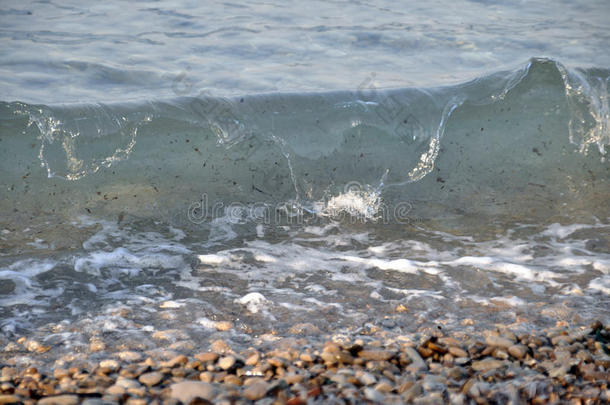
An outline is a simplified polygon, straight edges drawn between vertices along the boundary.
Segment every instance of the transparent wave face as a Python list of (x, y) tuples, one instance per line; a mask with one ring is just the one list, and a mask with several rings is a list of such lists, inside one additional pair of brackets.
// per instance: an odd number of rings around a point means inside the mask
[(533, 59), (525, 67), (482, 77), (475, 81), (449, 87), (384, 91), (370, 87), (354, 92), (303, 94), (277, 94), (232, 98), (179, 98), (163, 102), (101, 105), (38, 106), (21, 103), (1, 103), (1, 117), (6, 124), (0, 131), (5, 147), (0, 152), (0, 164), (5, 175), (0, 181), (5, 197), (0, 203), (4, 211), (15, 213), (4, 220), (25, 223), (41, 216), (94, 214), (107, 219), (122, 214), (159, 218), (174, 224), (195, 223), (215, 216), (216, 209), (236, 204), (241, 207), (258, 206), (264, 210), (303, 210), (321, 215), (344, 213), (399, 223), (402, 210), (429, 219), (437, 217), (440, 208), (449, 216), (462, 212), (535, 219), (577, 215), (569, 221), (590, 217), (605, 218), (608, 214), (606, 199), (608, 195), (606, 151), (608, 143), (608, 71), (604, 69), (570, 69), (551, 59)]

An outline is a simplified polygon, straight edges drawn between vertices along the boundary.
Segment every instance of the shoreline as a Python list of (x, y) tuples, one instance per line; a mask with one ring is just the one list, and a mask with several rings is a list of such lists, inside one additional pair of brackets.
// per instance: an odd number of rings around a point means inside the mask
[[(154, 353), (132, 351), (114, 352), (100, 362), (94, 351), (84, 356), (91, 361), (57, 364), (46, 373), (32, 367), (17, 366), (18, 358), (3, 352), (0, 379), (0, 404), (57, 404), (61, 405), (127, 403), (133, 405), (210, 403), (235, 404), (256, 402), (262, 404), (350, 403), (423, 403), (427, 404), (512, 403), (551, 403), (598, 404), (610, 402), (610, 325), (596, 322), (588, 326), (572, 326), (559, 322), (557, 326), (516, 335), (507, 328), (471, 333), (429, 329), (427, 333), (416, 333), (384, 338), (383, 332), (368, 336), (334, 335), (324, 343), (313, 343), (302, 337), (263, 339), (248, 349), (236, 353), (224, 340), (217, 340), (196, 349), (192, 355), (186, 351), (162, 349)], [(33, 356), (48, 356), (51, 349), (21, 338), (17, 343)]]

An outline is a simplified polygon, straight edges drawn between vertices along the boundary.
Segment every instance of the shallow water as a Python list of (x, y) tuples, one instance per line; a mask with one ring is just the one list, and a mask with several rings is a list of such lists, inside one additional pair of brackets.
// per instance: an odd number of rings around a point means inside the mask
[[(525, 330), (559, 323), (580, 324), (595, 320), (610, 321), (610, 168), (606, 154), (610, 143), (609, 62), (605, 47), (610, 26), (603, 2), (551, 7), (534, 2), (438, 2), (425, 9), (409, 6), (399, 11), (393, 3), (320, 3), (316, 15), (291, 7), (250, 2), (204, 6), (167, 2), (153, 7), (139, 3), (119, 6), (112, 2), (89, 7), (46, 2), (23, 6), (4, 2), (1, 15), (4, 34), (0, 112), (0, 343), (11, 353), (22, 350), (10, 343), (22, 335), (53, 348), (42, 361), (54, 362), (65, 353), (88, 353), (92, 342), (104, 342), (108, 350), (196, 349), (220, 337), (237, 348), (277, 336), (305, 336), (322, 340), (333, 334), (403, 334), (429, 327), (472, 331), (504, 324)], [(233, 325), (224, 332), (221, 320)]]

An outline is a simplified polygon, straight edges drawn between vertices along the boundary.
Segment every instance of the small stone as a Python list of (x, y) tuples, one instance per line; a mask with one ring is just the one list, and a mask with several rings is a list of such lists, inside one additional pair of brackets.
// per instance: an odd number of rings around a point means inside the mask
[(474, 361), (472, 364), (472, 369), (476, 371), (484, 371), (482, 372), (493, 370), (501, 367), (505, 365), (506, 362), (491, 358), (487, 358), (480, 361)]
[(588, 351), (584, 350), (580, 350), (576, 353), (575, 358), (576, 358), (583, 361), (584, 362), (589, 363), (593, 361), (593, 357), (592, 356)]
[(135, 388), (139, 388), (142, 386), (135, 380), (130, 378), (126, 378), (121, 376), (119, 376), (116, 381), (115, 384), (122, 387), (126, 389)]
[(43, 405), (75, 405), (79, 404), (79, 400), (78, 396), (74, 395), (58, 395), (56, 396), (52, 396), (43, 398), (38, 401), (38, 404)]
[(17, 404), (22, 403), (23, 400), (18, 396), (14, 395), (10, 395), (6, 394), (8, 395), (0, 395), (0, 405), (4, 405)]
[(444, 405), (446, 402), (440, 392), (432, 392), (428, 393), (423, 397), (419, 400), (415, 401), (416, 404), (428, 404), (432, 405), (433, 404)]
[(471, 318), (465, 318), (460, 322), (462, 326), (471, 326), (475, 325), (475, 321)]
[(232, 352), (232, 350), (230, 346), (223, 340), (222, 339), (218, 339), (211, 343), (210, 347), (210, 351), (222, 354)]
[(448, 377), (456, 381), (460, 381), (468, 375), (467, 371), (463, 368), (458, 366), (456, 366), (449, 369), (446, 374), (447, 376)]
[(353, 364), (353, 357), (349, 353), (343, 352), (322, 352), (320, 356), (326, 363), (331, 365), (336, 363), (345, 364)]
[(422, 386), (426, 392), (433, 391), (441, 391), (445, 389), (447, 381), (444, 377), (433, 375), (426, 375), (423, 380)]
[(229, 370), (230, 369), (234, 366), (236, 362), (236, 358), (233, 356), (227, 356), (222, 358), (218, 361), (218, 365), (221, 369), (225, 370)]
[(304, 378), (303, 375), (291, 373), (289, 374), (288, 374), (283, 377), (287, 384), (292, 385), (297, 384), (302, 382)]
[(490, 389), (490, 385), (487, 383), (479, 381), (474, 381), (474, 383), (472, 384), (467, 392), (474, 398), (478, 398), (486, 396)]
[(142, 356), (141, 354), (133, 351), (124, 351), (118, 353), (118, 357), (123, 361), (128, 362), (136, 362), (141, 360)]
[(273, 357), (271, 358), (267, 359), (268, 363), (277, 368), (282, 367), (286, 367), (288, 364), (288, 362), (284, 359), (280, 357)]
[(412, 402), (415, 399), (419, 397), (423, 394), (423, 389), (421, 383), (415, 383), (412, 387), (406, 390), (402, 395), (403, 400), (408, 403)]
[(548, 373), (549, 377), (553, 378), (557, 378), (562, 377), (566, 375), (567, 371), (566, 367), (561, 366), (559, 367), (555, 367), (549, 370)]
[(147, 405), (147, 400), (143, 398), (139, 398), (131, 397), (126, 400), (125, 405)]
[(495, 358), (502, 360), (507, 360), (509, 357), (508, 353), (504, 350), (500, 349), (496, 349), (493, 354)]
[(220, 357), (219, 354), (212, 352), (206, 352), (204, 353), (200, 353), (195, 355), (194, 358), (202, 362), (203, 363), (210, 362), (214, 362)]
[(314, 325), (310, 323), (299, 323), (301, 324), (296, 324), (291, 327), (287, 333), (294, 334), (311, 336), (314, 335), (318, 335), (322, 333), (320, 329)]
[(385, 398), (383, 394), (378, 391), (374, 389), (369, 387), (365, 387), (364, 390), (364, 394), (366, 398), (370, 401), (378, 403), (385, 403)]
[(157, 340), (174, 341), (178, 339), (188, 339), (188, 337), (184, 331), (177, 329), (169, 329), (165, 330), (157, 331), (152, 334), (153, 339)]
[(442, 354), (444, 354), (448, 352), (448, 349), (444, 346), (440, 344), (435, 343), (430, 341), (429, 343), (428, 341), (427, 347), (435, 352)]
[(240, 378), (235, 375), (231, 374), (227, 374), (223, 379), (223, 382), (226, 384), (232, 384), (237, 386), (241, 386), (242, 384)]
[(362, 350), (358, 353), (358, 357), (359, 357), (365, 360), (374, 361), (385, 361), (390, 359), (393, 357), (394, 353), (390, 351), (386, 350)]
[(58, 380), (59, 380), (65, 377), (69, 377), (70, 375), (69, 370), (62, 368), (56, 368), (53, 372), (53, 376)]
[(328, 378), (333, 382), (339, 386), (342, 386), (346, 384), (347, 382), (347, 378), (345, 375), (341, 374), (331, 374)]
[(217, 331), (225, 331), (230, 330), (233, 326), (231, 322), (227, 321), (220, 321), (215, 324)]
[(470, 358), (466, 357), (460, 357), (454, 359), (454, 364), (459, 366), (463, 366), (467, 364), (471, 361)]
[(556, 336), (551, 339), (551, 343), (555, 346), (559, 346), (568, 345), (572, 343), (574, 338), (568, 335), (559, 335), (557, 336)]
[(438, 340), (439, 343), (449, 347), (460, 347), (461, 345), (461, 343), (456, 339), (452, 337), (442, 337), (438, 338)]
[(99, 398), (87, 398), (86, 400), (85, 398), (81, 404), (82, 405), (108, 405), (108, 402), (106, 402)]
[(523, 345), (518, 344), (516, 345), (512, 345), (508, 347), (508, 353), (512, 356), (517, 359), (521, 359), (524, 358), (527, 353), (527, 347)]
[(112, 371), (110, 372), (114, 372), (118, 370), (120, 366), (118, 362), (118, 361), (111, 359), (107, 359), (106, 360), (102, 360), (99, 364), (100, 368), (106, 369)]
[(218, 390), (211, 384), (199, 381), (184, 381), (175, 383), (170, 386), (170, 398), (180, 401), (185, 404), (189, 404), (193, 399), (200, 398), (204, 400), (211, 401), (217, 396)]
[(308, 362), (314, 362), (315, 360), (315, 356), (310, 353), (302, 353), (298, 356), (301, 361)]
[(356, 372), (356, 376), (361, 383), (366, 386), (375, 384), (377, 381), (376, 377), (372, 374), (367, 372), (361, 371)]
[(120, 385), (114, 384), (106, 389), (105, 393), (108, 395), (117, 396), (121, 396), (126, 393), (126, 389)]
[(100, 340), (94, 340), (90, 342), (89, 350), (92, 352), (99, 352), (105, 350), (106, 346), (104, 342)]
[(200, 373), (199, 378), (199, 380), (207, 383), (211, 383), (214, 379), (214, 375), (212, 372), (208, 371)]
[(257, 381), (252, 382), (248, 384), (244, 391), (244, 395), (247, 399), (255, 401), (260, 399), (264, 397), (267, 393), (268, 385), (265, 381), (261, 379), (257, 379)]
[(257, 352), (253, 352), (255, 353), (250, 354), (247, 359), (246, 358), (245, 364), (249, 366), (254, 366), (258, 364), (260, 360), (260, 354)]
[(485, 340), (488, 345), (493, 346), (499, 347), (507, 349), (511, 346), (514, 345), (514, 341), (511, 340), (507, 338), (493, 335), (488, 335)]
[(161, 367), (165, 367), (172, 368), (185, 365), (188, 361), (188, 358), (184, 355), (179, 355), (167, 361), (159, 363)]
[(450, 348), (449, 346), (449, 353), (456, 357), (468, 357), (468, 353), (464, 350), (460, 348), (455, 346), (451, 346)]
[(386, 382), (385, 380), (380, 382), (373, 388), (377, 391), (385, 393), (388, 393), (392, 391), (394, 387), (387, 381)]
[(151, 372), (140, 375), (140, 376), (138, 380), (143, 384), (149, 387), (150, 387), (154, 386), (158, 384), (163, 380), (164, 376), (162, 373), (158, 372)]
[(419, 354), (415, 348), (411, 347), (405, 347), (404, 350), (405, 354), (410, 358), (412, 362), (406, 369), (409, 371), (416, 373), (420, 371), (427, 371), (428, 367)]

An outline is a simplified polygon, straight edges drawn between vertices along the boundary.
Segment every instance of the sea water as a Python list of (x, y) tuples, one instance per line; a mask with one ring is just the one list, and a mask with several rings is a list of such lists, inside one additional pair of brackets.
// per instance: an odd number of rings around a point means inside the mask
[[(367, 334), (379, 329), (395, 336), (428, 327), (474, 331), (503, 324), (528, 329), (560, 323), (581, 324), (597, 319), (610, 322), (610, 168), (607, 155), (609, 143), (610, 19), (606, 2), (469, 1), (402, 4), (394, 2), (142, 2), (4, 2), (1, 8), (0, 121), (0, 344), (10, 355), (15, 353), (14, 341), (23, 336), (53, 348), (46, 360), (53, 362), (63, 353), (87, 353), (92, 342), (103, 342), (108, 349), (141, 350), (196, 341), (200, 347), (220, 337), (236, 347), (248, 347), (263, 336), (305, 336), (318, 341), (337, 334)], [(232, 323), (229, 332), (218, 326), (224, 320)]]

